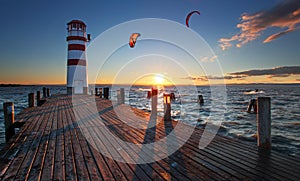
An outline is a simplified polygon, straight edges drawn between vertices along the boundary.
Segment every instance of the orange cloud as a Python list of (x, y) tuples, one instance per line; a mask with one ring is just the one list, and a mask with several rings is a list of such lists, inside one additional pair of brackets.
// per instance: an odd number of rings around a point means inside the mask
[(240, 30), (240, 32), (230, 38), (221, 38), (219, 41), (221, 49), (225, 50), (232, 47), (233, 42), (236, 42), (235, 46), (239, 48), (249, 42), (254, 40), (261, 35), (263, 31), (269, 28), (274, 27), (286, 29), (282, 31), (269, 36), (262, 43), (267, 43), (272, 41), (276, 39), (281, 36), (294, 31), (300, 28), (299, 26), (300, 22), (300, 0), (284, 0), (283, 2), (272, 8), (268, 10), (256, 13), (251, 15), (247, 14), (243, 14), (241, 17), (241, 22), (237, 26)]

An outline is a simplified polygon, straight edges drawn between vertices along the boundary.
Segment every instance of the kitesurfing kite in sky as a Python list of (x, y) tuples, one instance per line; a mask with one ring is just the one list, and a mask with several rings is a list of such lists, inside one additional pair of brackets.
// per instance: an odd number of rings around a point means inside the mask
[(140, 33), (133, 33), (130, 37), (129, 41), (129, 45), (132, 49), (134, 47), (137, 39), (140, 35)]
[(186, 18), (186, 26), (189, 27), (189, 20), (191, 16), (195, 13), (198, 13), (196, 14), (200, 15), (200, 12), (198, 11), (193, 11), (189, 13)]

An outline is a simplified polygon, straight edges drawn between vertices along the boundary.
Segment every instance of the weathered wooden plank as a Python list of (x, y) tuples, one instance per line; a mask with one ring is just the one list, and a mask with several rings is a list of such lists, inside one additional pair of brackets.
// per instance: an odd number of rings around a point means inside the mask
[[(82, 132), (87, 131), (85, 132), (89, 133), (90, 130), (86, 129), (84, 131), (81, 127), (80, 129), (76, 129), (76, 132), (78, 136), (80, 145), (81, 147), (82, 153), (83, 153), (86, 166), (89, 173), (89, 176), (91, 180), (95, 180), (100, 178), (102, 177), (97, 168), (97, 166), (95, 162), (94, 163), (94, 158), (92, 152), (91, 154), (90, 149), (89, 147), (91, 146), (89, 142), (86, 140), (90, 140), (93, 138), (87, 138), (85, 137), (87, 134), (83, 135)], [(84, 116), (84, 113), (82, 109), (80, 109), (80, 115), (83, 114)], [(76, 121), (75, 119), (74, 121)], [(84, 120), (83, 122), (85, 122)]]
[[(110, 170), (102, 155), (96, 150), (92, 147), (90, 148), (93, 155), (94, 160), (97, 165), (97, 169), (99, 170), (101, 177), (102, 178), (105, 180), (111, 180), (113, 179), (113, 175)], [(68, 120), (74, 120), (75, 123), (75, 120), (73, 110), (72, 111), (71, 108), (67, 110), (69, 114), (67, 114)], [(73, 124), (73, 122), (68, 123), (71, 124)], [(89, 141), (93, 141), (93, 138), (92, 140)], [(71, 104), (70, 102), (69, 104)], [(94, 144), (95, 146), (95, 143)]]
[[(22, 154), (18, 154), (24, 149), (24, 144), (28, 137), (27, 133), (26, 135), (25, 132), (27, 130), (37, 125), (26, 123), (20, 131), (19, 134), (15, 135), (1, 151), (0, 153), (1, 155), (1, 162), (0, 166), (1, 172), (0, 177), (2, 180), (5, 175), (6, 174), (11, 175), (5, 178), (11, 178), (15, 176), (16, 169), (15, 172), (14, 172), (10, 171), (8, 172), (10, 173), (6, 173), (9, 168), (13, 167), (20, 164), (22, 160), (21, 161)], [(25, 113), (22, 115), (26, 115)], [(31, 108), (26, 108), (29, 109)]]
[(71, 134), (71, 139), (72, 141), (75, 158), (76, 167), (78, 180), (90, 180), (89, 175), (86, 164), (84, 158), (83, 152), (82, 152), (79, 140), (77, 133), (77, 130), (80, 131), (78, 125), (78, 123), (73, 120), (72, 124), (70, 124)]
[(71, 137), (71, 133), (70, 124), (73, 124), (70, 113), (71, 105), (69, 102), (69, 101), (68, 97), (65, 101), (65, 104), (64, 109), (66, 109), (67, 110), (63, 111), (62, 117), (63, 115), (64, 124), (65, 142), (64, 141), (65, 147), (65, 172), (66, 180), (77, 180), (77, 177), (75, 159), (72, 142)]
[(64, 123), (62, 122), (67, 121), (63, 119), (62, 113), (65, 109), (64, 108), (64, 102), (63, 100), (59, 100), (59, 108), (60, 108), (57, 115), (57, 122), (56, 137), (55, 151), (54, 164), (54, 169), (53, 173), (54, 173), (53, 179), (56, 180), (64, 180), (65, 178), (65, 152), (64, 147), (65, 149), (64, 140)]
[(44, 164), (45, 154), (46, 156), (46, 151), (48, 147), (48, 141), (50, 137), (50, 133), (52, 125), (52, 121), (51, 120), (53, 116), (52, 112), (56, 109), (56, 105), (51, 108), (51, 113), (48, 113), (46, 114), (44, 119), (38, 121), (42, 121), (42, 124), (40, 128), (44, 130), (43, 133), (38, 150), (38, 152), (37, 152), (33, 163), (29, 173), (27, 175), (26, 179), (30, 180), (34, 180), (35, 179), (40, 178)]
[[(56, 146), (55, 148), (56, 143), (57, 131), (58, 117), (59, 107), (57, 106), (55, 110), (55, 111), (52, 112), (52, 119), (48, 121), (52, 121), (52, 125), (47, 148), (46, 153), (44, 160), (44, 165), (43, 167), (41, 177), (40, 175), (41, 180), (48, 180), (53, 179), (54, 173), (54, 166), (55, 154)], [(42, 107), (47, 105), (54, 106), (56, 105), (53, 103), (57, 101), (57, 99), (53, 99), (50, 101), (48, 100)]]
[[(26, 161), (27, 155), (27, 154), (29, 151), (33, 141), (36, 135), (34, 131), (32, 134), (31, 130), (36, 130), (39, 128), (40, 124), (38, 123), (36, 124), (31, 124), (30, 127), (32, 129), (21, 129), (22, 133), (22, 134), (26, 136), (26, 138), (22, 144), (17, 146), (16, 144), (16, 146), (20, 148), (18, 153), (13, 159), (13, 161), (9, 168), (9, 169), (4, 178), (4, 180), (11, 179), (17, 177), (19, 173), (21, 167), (24, 162), (25, 159)], [(32, 117), (31, 121), (34, 122), (35, 122), (43, 115), (39, 115), (39, 113), (36, 117)], [(43, 110), (41, 109), (37, 110), (39, 111)], [(25, 172), (22, 173), (26, 174)]]
[[(114, 176), (116, 180), (122, 180), (126, 179), (126, 177), (123, 172), (124, 172), (124, 170), (127, 171), (127, 168), (125, 167), (121, 164), (118, 165), (115, 161), (106, 157), (105, 156), (106, 161), (108, 164), (110, 168), (113, 173), (113, 177)], [(93, 136), (97, 136), (97, 139), (99, 140), (99, 136), (101, 138), (101, 139), (100, 143), (99, 141), (97, 143), (98, 149), (100, 149), (108, 153), (109, 153), (109, 150), (106, 148), (109, 148), (110, 143), (106, 142), (104, 135), (100, 135), (100, 136), (98, 135), (101, 134), (99, 130), (97, 130), (96, 135)], [(79, 116), (78, 114), (79, 118), (83, 121), (83, 125), (86, 122), (90, 122), (91, 120), (89, 119), (92, 119), (87, 116), (90, 115), (85, 112), (82, 112), (81, 111), (83, 110), (81, 106), (81, 108), (77, 110), (75, 110), (82, 113)], [(123, 170), (122, 171), (122, 166), (123, 168)]]

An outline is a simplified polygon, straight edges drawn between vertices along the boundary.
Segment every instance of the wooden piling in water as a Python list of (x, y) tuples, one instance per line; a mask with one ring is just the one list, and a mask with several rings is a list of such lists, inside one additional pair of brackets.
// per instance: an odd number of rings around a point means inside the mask
[(200, 105), (203, 105), (204, 104), (204, 100), (202, 95), (198, 95), (198, 101)]
[(257, 108), (258, 106), (257, 113), (257, 144), (259, 148), (268, 149), (268, 150), (271, 149), (271, 102), (270, 97), (258, 97), (257, 100)]
[(164, 110), (164, 120), (171, 120), (171, 95), (169, 94), (163, 94)]
[(257, 100), (255, 99), (251, 99), (249, 102), (247, 109), (247, 112), (250, 113), (252, 109), (252, 106), (254, 111), (256, 114), (257, 112)]
[(15, 134), (15, 131), (12, 125), (13, 125), (14, 121), (14, 103), (12, 102), (5, 102), (4, 104), (3, 102), (4, 118), (5, 130), (6, 142), (8, 142), (11, 137)]
[(120, 90), (117, 90), (116, 94), (117, 92), (117, 103), (118, 105), (121, 104), (121, 99)]
[(43, 87), (43, 97), (47, 97), (46, 92), (46, 87)]
[(176, 99), (175, 93), (172, 92), (170, 95), (170, 97), (171, 101), (175, 101)]
[(151, 114), (152, 116), (156, 116), (157, 114), (157, 101), (158, 89), (154, 88), (152, 88), (151, 91)]
[(110, 88), (106, 87), (104, 89), (104, 97), (105, 99), (109, 99), (109, 89)]
[(103, 94), (103, 91), (102, 90), (104, 89), (100, 88), (99, 89), (99, 98), (102, 98)]
[(28, 96), (28, 107), (34, 107), (34, 93), (29, 93)]
[(98, 88), (95, 88), (95, 96), (96, 96), (100, 95), (98, 93)]
[(151, 91), (148, 91), (147, 94), (147, 98), (150, 99), (151, 97)]
[(120, 104), (124, 104), (125, 103), (125, 99), (124, 96), (125, 98), (124, 92), (124, 88), (120, 88), (120, 90), (117, 90), (117, 103)]
[(50, 88), (47, 88), (47, 97), (50, 97)]
[(41, 92), (39, 91), (37, 91), (36, 99), (37, 101), (37, 106), (40, 106), (41, 104)]

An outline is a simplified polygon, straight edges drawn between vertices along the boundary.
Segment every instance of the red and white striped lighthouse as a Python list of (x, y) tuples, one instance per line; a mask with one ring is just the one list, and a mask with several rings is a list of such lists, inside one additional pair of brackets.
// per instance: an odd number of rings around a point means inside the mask
[(86, 35), (86, 26), (84, 22), (79, 20), (73, 20), (67, 23), (67, 27), (68, 33), (67, 40), (68, 44), (67, 77), (67, 94), (87, 94), (88, 90), (87, 69), (86, 48), (86, 42), (89, 41), (89, 34), (87, 38)]

